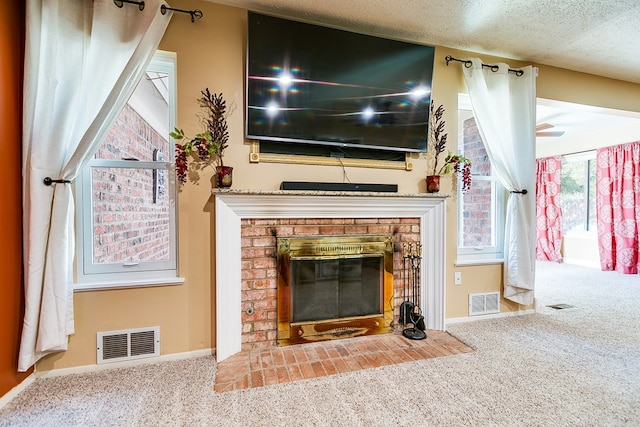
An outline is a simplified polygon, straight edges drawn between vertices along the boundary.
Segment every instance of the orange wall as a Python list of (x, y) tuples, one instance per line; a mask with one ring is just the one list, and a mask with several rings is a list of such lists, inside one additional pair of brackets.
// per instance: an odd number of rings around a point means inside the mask
[(0, 397), (24, 380), (29, 373), (17, 374), (17, 357), (23, 306), (22, 277), (21, 166), (21, 122), (23, 59), (25, 7), (23, 1), (4, 3), (0, 19), (0, 126), (4, 138), (0, 146), (0, 180), (2, 184), (3, 206), (0, 210), (0, 233), (2, 240), (0, 247), (0, 269), (3, 273), (3, 280), (0, 280)]

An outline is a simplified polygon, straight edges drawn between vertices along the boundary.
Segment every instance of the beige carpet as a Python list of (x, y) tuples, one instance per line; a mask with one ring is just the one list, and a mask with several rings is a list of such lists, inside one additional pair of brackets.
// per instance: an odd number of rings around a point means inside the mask
[[(626, 276), (578, 267), (545, 263), (538, 266), (537, 295), (540, 307), (538, 314), (452, 325), (448, 331), (477, 350), (471, 353), (425, 360), (285, 384), (217, 394), (213, 390), (216, 367), (212, 358), (203, 358), (36, 381), (0, 411), (0, 426), (395, 426), (640, 426), (640, 275)], [(567, 303), (574, 308), (555, 310), (545, 305)]]

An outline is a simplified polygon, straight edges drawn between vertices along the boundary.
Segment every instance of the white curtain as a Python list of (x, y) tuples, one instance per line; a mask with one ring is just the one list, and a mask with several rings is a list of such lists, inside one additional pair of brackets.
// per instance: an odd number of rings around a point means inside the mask
[(143, 12), (135, 5), (125, 4), (123, 8), (117, 8), (112, 0), (28, 0), (27, 7), (23, 125), (23, 193), (25, 284), (25, 312), (18, 364), (19, 371), (25, 371), (44, 355), (67, 349), (68, 336), (74, 332), (72, 269), (74, 254), (74, 204), (71, 186), (67, 184), (43, 185), (45, 177), (72, 181), (95, 152), (139, 81), (154, 53), (170, 19), (170, 14), (162, 15), (160, 11), (161, 0), (146, 0)]
[[(509, 192), (505, 225), (505, 243), (504, 297), (520, 304), (528, 305), (533, 302), (535, 271), (535, 153), (536, 89), (536, 79), (537, 69), (531, 66), (524, 67), (522, 77), (510, 72), (507, 64), (496, 64), (497, 68), (483, 67), (480, 59), (472, 58), (470, 67), (463, 63), (463, 70), (472, 106), (481, 136), (493, 168), (502, 183)], [(521, 194), (524, 189), (527, 193)]]

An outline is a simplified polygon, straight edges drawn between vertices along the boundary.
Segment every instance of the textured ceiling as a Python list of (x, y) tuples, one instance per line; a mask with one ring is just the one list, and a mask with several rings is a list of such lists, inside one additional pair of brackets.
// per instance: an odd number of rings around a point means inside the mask
[[(527, 62), (552, 66), (636, 83), (640, 83), (640, 0), (315, 0), (210, 0), (215, 2), (279, 16), (346, 29), (358, 32), (420, 43), (447, 47)], [(544, 100), (538, 100), (538, 123), (548, 123), (554, 125), (552, 131), (563, 131), (564, 136), (551, 138), (537, 138), (538, 151), (548, 155), (583, 151), (585, 137), (606, 133), (610, 144), (637, 140), (640, 133), (640, 113), (615, 111)], [(620, 140), (610, 140), (615, 133)]]
[(215, 0), (215, 2), (244, 8), (260, 12), (339, 27), (355, 31), (433, 45), (437, 45), (563, 68), (632, 82), (640, 83), (640, 0), (325, 0)]

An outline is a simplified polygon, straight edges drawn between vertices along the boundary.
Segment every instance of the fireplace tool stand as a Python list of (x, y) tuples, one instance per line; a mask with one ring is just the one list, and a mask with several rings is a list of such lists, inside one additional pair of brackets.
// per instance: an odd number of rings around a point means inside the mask
[(402, 330), (402, 333), (406, 338), (414, 340), (421, 340), (426, 338), (424, 317), (420, 308), (420, 278), (422, 245), (418, 242), (402, 243), (403, 257), (403, 301), (400, 307), (400, 311), (399, 322), (405, 325), (413, 325)]

